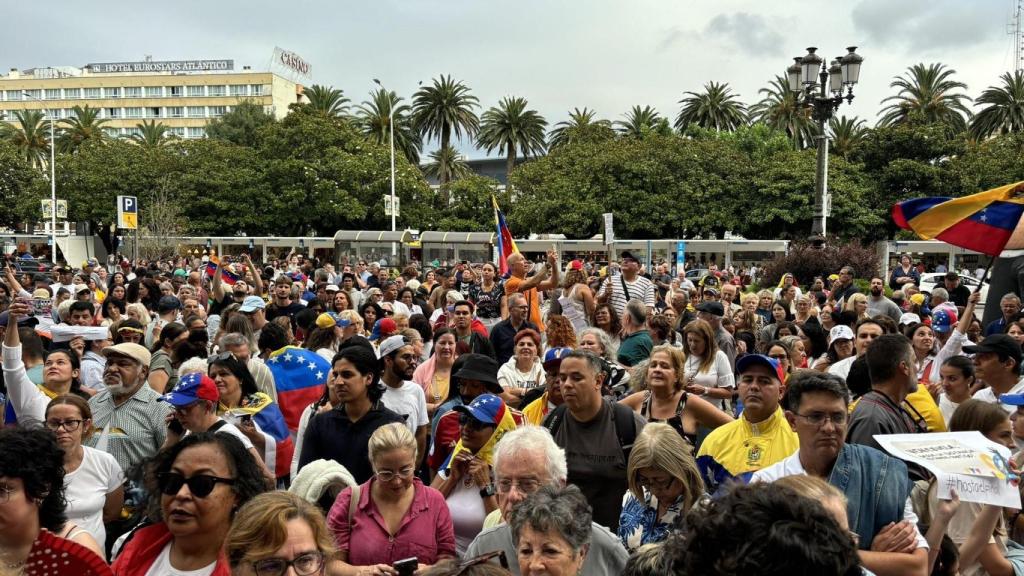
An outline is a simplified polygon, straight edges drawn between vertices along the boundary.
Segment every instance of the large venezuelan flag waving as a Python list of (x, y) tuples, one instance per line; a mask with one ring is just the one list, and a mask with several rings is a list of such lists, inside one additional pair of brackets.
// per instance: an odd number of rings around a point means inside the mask
[(499, 274), (504, 275), (508, 272), (507, 257), (513, 253), (519, 252), (504, 216), (498, 205), (496, 198), (492, 194), (492, 202), (494, 207), (497, 230), (497, 238), (498, 258)]
[(956, 246), (997, 257), (1005, 250), (1024, 250), (1024, 229), (1021, 225), (1021, 219), (1024, 214), (1024, 181), (1012, 184), (975, 194), (958, 198), (934, 197), (913, 199), (898, 203), (892, 208), (892, 216), (896, 224), (902, 228), (911, 230), (924, 239), (937, 239)]

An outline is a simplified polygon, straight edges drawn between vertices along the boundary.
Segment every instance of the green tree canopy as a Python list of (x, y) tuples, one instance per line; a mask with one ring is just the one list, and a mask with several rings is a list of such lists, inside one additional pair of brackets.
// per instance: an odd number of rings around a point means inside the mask
[(483, 114), (480, 131), (477, 137), (478, 144), (486, 148), (489, 153), (495, 149), (501, 154), (507, 155), (506, 174), (511, 174), (517, 157), (517, 150), (525, 158), (531, 155), (538, 156), (545, 152), (545, 131), (547, 124), (546, 120), (534, 110), (528, 109), (528, 104), (525, 98), (517, 97), (507, 97), (502, 99), (497, 107), (493, 107)]
[(747, 119), (746, 107), (739, 98), (726, 83), (709, 82), (705, 84), (703, 92), (686, 92), (683, 99), (678, 102), (683, 105), (674, 125), (675, 129), (682, 132), (691, 124), (717, 131), (731, 131), (746, 123)]
[(262, 130), (275, 122), (274, 117), (264, 110), (263, 106), (251, 100), (244, 100), (232, 108), (232, 110), (217, 118), (212, 119), (206, 126), (206, 132), (209, 138), (221, 140), (244, 146), (253, 147), (259, 146)]

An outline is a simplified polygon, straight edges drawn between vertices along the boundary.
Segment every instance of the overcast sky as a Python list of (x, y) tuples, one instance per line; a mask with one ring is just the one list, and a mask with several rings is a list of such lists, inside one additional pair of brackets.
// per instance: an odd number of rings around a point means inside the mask
[[(267, 1), (181, 0), (169, 2), (47, 0), (44, 4), (8, 2), (3, 13), (9, 24), (0, 40), (0, 69), (141, 60), (148, 54), (156, 60), (229, 58), (258, 70), (267, 70), (274, 45), (299, 53), (313, 68), (313, 82), (339, 87), (355, 102), (366, 100), (374, 77), (407, 98), (418, 85), (444, 73), (466, 82), (486, 110), (506, 95), (522, 96), (554, 126), (574, 107), (588, 107), (614, 121), (633, 105), (651, 105), (673, 121), (685, 91), (699, 91), (707, 81), (728, 82), (747, 104), (758, 101), (757, 91), (813, 44), (829, 60), (855, 44), (865, 60), (854, 103), (839, 112), (874, 120), (893, 78), (914, 63), (940, 61), (955, 69), (973, 98), (1014, 66), (1013, 38), (1006, 33), (1016, 3), (1012, 0), (858, 0), (841, 3), (803, 0), (740, 1), (624, 0), (479, 0)], [(486, 155), (463, 143), (470, 158)]]

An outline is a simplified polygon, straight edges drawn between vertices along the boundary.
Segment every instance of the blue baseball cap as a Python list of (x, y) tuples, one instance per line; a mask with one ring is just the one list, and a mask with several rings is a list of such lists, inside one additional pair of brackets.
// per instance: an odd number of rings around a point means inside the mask
[(765, 355), (757, 354), (746, 354), (736, 361), (736, 375), (741, 374), (753, 367), (758, 365), (767, 367), (773, 372), (781, 383), (786, 381), (784, 369), (778, 361)]
[(542, 364), (546, 366), (550, 363), (553, 364), (560, 364), (563, 357), (573, 350), (572, 348), (564, 347), (557, 347), (550, 349), (545, 353)]
[(207, 400), (213, 402), (219, 402), (219, 392), (214, 381), (208, 376), (200, 372), (194, 372), (182, 376), (174, 388), (169, 392), (159, 397), (159, 400), (166, 402), (176, 407), (187, 406), (201, 400)]
[(496, 425), (500, 423), (504, 415), (506, 408), (505, 404), (498, 395), (490, 394), (481, 394), (474, 399), (469, 405), (463, 405), (455, 406), (453, 410), (466, 414), (479, 421), (489, 425)]

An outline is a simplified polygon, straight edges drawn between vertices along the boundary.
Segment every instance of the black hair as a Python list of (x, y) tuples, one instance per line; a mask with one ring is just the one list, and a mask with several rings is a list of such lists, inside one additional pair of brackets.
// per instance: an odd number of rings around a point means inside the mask
[(798, 336), (801, 332), (795, 323), (790, 321), (785, 321), (783, 322), (774, 324), (774, 329), (772, 332), (772, 337), (776, 339), (783, 338), (778, 334), (784, 328), (790, 332), (790, 335)]
[(231, 488), (237, 499), (236, 506), (232, 513), (256, 496), (268, 490), (262, 467), (243, 445), (239, 439), (232, 435), (212, 432), (205, 432), (197, 434), (188, 434), (178, 442), (156, 454), (149, 467), (146, 479), (149, 493), (149, 512), (151, 519), (162, 520), (160, 504), (162, 494), (156, 484), (156, 478), (161, 474), (170, 472), (179, 455), (188, 448), (211, 444), (216, 446), (225, 457), (234, 481)]
[(30, 359), (43, 359), (45, 354), (43, 343), (41, 338), (34, 328), (28, 327), (19, 327), (18, 331), (22, 346), (22, 357)]
[(846, 378), (846, 385), (850, 392), (853, 398), (858, 398), (871, 391), (871, 379), (868, 368), (866, 355), (862, 355), (855, 358), (851, 364), (850, 369)]
[(258, 342), (258, 347), (260, 351), (267, 350), (274, 351), (284, 347), (289, 344), (287, 333), (283, 327), (273, 322), (267, 322), (260, 331)]
[(469, 307), (471, 313), (475, 311), (475, 306), (471, 301), (465, 300), (460, 300), (455, 302), (452, 306), (453, 310), (460, 306), (465, 306)]
[(43, 427), (20, 427), (0, 429), (0, 476), (13, 479), (17, 478), (22, 480), (25, 495), (28, 499), (40, 501), (38, 516), (41, 527), (56, 533), (63, 528), (67, 520), (65, 512), (66, 505), (64, 483), (65, 474), (62, 449), (58, 446), (54, 434)]
[(778, 322), (775, 320), (774, 309), (777, 305), (785, 310), (785, 317), (783, 322), (792, 322), (795, 317), (792, 313), (790, 307), (784, 302), (780, 300), (775, 300), (772, 304), (769, 309), (770, 313), (770, 323), (776, 323)]
[(975, 367), (971, 358), (966, 356), (958, 355), (948, 358), (942, 365), (958, 369), (965, 378), (975, 379)]
[(848, 403), (849, 399), (849, 390), (841, 377), (833, 374), (825, 373), (814, 370), (798, 370), (788, 379), (784, 405), (787, 410), (798, 412), (803, 395), (810, 393), (825, 393), (830, 394)]
[(228, 370), (234, 376), (239, 379), (242, 396), (244, 398), (259, 392), (254, 378), (248, 368), (245, 362), (237, 359), (232, 355), (222, 355), (217, 356), (210, 360), (208, 367), (208, 371), (215, 366), (221, 366)]
[(810, 361), (813, 363), (814, 359), (818, 358), (828, 350), (828, 346), (827, 337), (823, 328), (817, 320), (813, 318), (803, 324), (802, 329), (803, 335), (807, 338), (811, 345), (811, 349), (805, 351)]
[(862, 573), (857, 548), (852, 539), (821, 504), (786, 487), (767, 483), (755, 483), (750, 485), (734, 485), (724, 496), (690, 512), (687, 517), (688, 530), (684, 573), (705, 576), (736, 576), (754, 574), (765, 576), (816, 576), (826, 574), (834, 576), (856, 576)]
[(313, 308), (307, 307), (295, 314), (295, 324), (304, 330), (308, 333), (315, 325), (319, 313)]
[[(44, 362), (52, 355), (57, 354), (62, 354), (67, 357), (71, 365), (73, 371), (80, 371), (81, 367), (81, 360), (77, 353), (71, 349), (65, 348), (55, 348), (46, 352), (43, 358)], [(80, 377), (73, 376), (69, 392), (87, 400), (91, 397), (82, 390)]]
[(172, 341), (188, 330), (182, 323), (172, 322), (161, 328), (159, 336), (153, 345), (150, 351), (154, 353), (162, 349), (164, 345), (168, 340)]
[[(375, 310), (376, 314), (374, 322), (381, 320), (385, 317), (385, 311), (380, 305), (374, 302), (367, 301), (360, 306), (358, 311), (361, 318), (363, 318), (365, 323), (365, 310), (371, 307)], [(372, 330), (373, 326), (364, 326), (367, 330)]]
[(883, 334), (869, 344), (865, 353), (870, 376), (873, 383), (883, 382), (895, 377), (900, 362), (906, 362), (912, 353), (911, 341), (901, 334)]
[(81, 301), (77, 300), (72, 302), (68, 309), (68, 316), (75, 312), (88, 311), (90, 315), (95, 315), (95, 308), (92, 302), (86, 301)]
[(123, 316), (126, 312), (126, 304), (120, 299), (109, 297), (104, 300), (101, 306), (101, 310), (104, 318), (109, 318), (109, 309), (112, 307), (116, 307)]
[(420, 335), (424, 342), (433, 342), (434, 333), (428, 318), (422, 314), (413, 314), (409, 319), (409, 327), (417, 331)]
[(415, 302), (416, 292), (411, 288), (405, 285), (398, 293), (398, 299), (401, 300), (402, 296), (407, 292), (409, 292)]
[(368, 397), (371, 403), (376, 403), (383, 395), (385, 390), (380, 381), (382, 368), (372, 347), (368, 348), (360, 344), (354, 344), (342, 348), (332, 359), (332, 368), (339, 360), (345, 360), (352, 364), (359, 373), (363, 375), (371, 374), (372, 378), (366, 389)]

